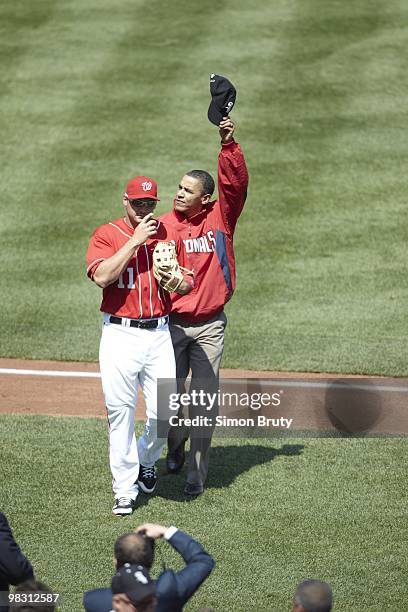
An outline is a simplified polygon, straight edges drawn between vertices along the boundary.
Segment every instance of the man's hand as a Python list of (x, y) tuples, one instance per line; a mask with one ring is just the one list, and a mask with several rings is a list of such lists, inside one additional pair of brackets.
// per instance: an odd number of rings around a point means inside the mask
[(93, 276), (95, 283), (103, 289), (117, 280), (126, 267), (129, 261), (134, 255), (137, 248), (145, 243), (147, 239), (155, 235), (157, 230), (157, 222), (152, 217), (154, 213), (150, 213), (142, 218), (134, 230), (133, 236), (113, 255), (100, 263)]
[(135, 529), (135, 532), (142, 534), (150, 538), (154, 539), (158, 539), (163, 537), (168, 528), (167, 527), (156, 524), (144, 523), (146, 524), (141, 525)]
[(219, 131), (221, 139), (221, 144), (225, 144), (232, 141), (235, 129), (235, 125), (232, 120), (228, 117), (224, 117), (220, 123), (219, 127)]
[(157, 230), (157, 222), (152, 218), (154, 213), (150, 213), (146, 215), (136, 227), (134, 231), (133, 235), (131, 239), (133, 246), (137, 247), (143, 245), (147, 239), (155, 235)]
[[(185, 295), (189, 293), (192, 289), (193, 285), (188, 283), (185, 279), (180, 284), (174, 292), (180, 295)], [(166, 272), (161, 272), (161, 277), (163, 282), (165, 283), (171, 280), (172, 279), (172, 275), (170, 273)]]

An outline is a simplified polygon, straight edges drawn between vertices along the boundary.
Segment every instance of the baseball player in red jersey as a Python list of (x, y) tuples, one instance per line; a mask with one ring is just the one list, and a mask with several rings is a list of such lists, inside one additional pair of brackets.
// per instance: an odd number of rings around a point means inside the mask
[[(182, 239), (184, 251), (189, 256), (190, 264), (194, 272), (194, 288), (187, 296), (172, 294), (172, 313), (170, 317), (170, 329), (176, 358), (179, 393), (183, 392), (184, 382), (191, 368), (192, 386), (200, 387), (203, 380), (208, 390), (215, 391), (218, 387), (219, 367), (223, 351), (226, 317), (223, 310), (225, 304), (232, 296), (235, 286), (235, 265), (233, 245), (233, 236), (236, 224), (245, 202), (248, 184), (248, 174), (243, 153), (239, 144), (234, 141), (235, 126), (231, 119), (224, 117), (220, 124), (221, 150), (218, 160), (218, 200), (210, 201), (215, 187), (213, 178), (206, 172), (195, 170), (187, 173), (180, 182), (172, 211), (160, 217), (162, 221), (173, 224)], [(192, 496), (200, 495), (203, 491), (208, 469), (211, 432), (203, 435), (201, 431), (193, 428), (189, 431), (181, 424), (169, 428), (167, 468), (171, 474), (180, 470), (184, 462), (184, 445), (190, 433), (190, 451), (185, 494)]]
[[(156, 390), (158, 378), (175, 379), (176, 372), (174, 354), (168, 324), (171, 301), (170, 294), (161, 287), (153, 275), (152, 253), (158, 241), (174, 241), (181, 265), (187, 263), (180, 239), (173, 227), (152, 218), (157, 199), (157, 183), (148, 177), (137, 176), (128, 183), (123, 199), (126, 216), (97, 228), (91, 237), (87, 253), (87, 274), (103, 291), (101, 310), (103, 314), (103, 327), (99, 351), (100, 369), (109, 425), (109, 454), (115, 498), (113, 513), (119, 515), (132, 514), (139, 489), (147, 493), (153, 492), (157, 481), (155, 465), (167, 440), (157, 437), (157, 409)], [(147, 419), (143, 435), (135, 442), (134, 417), (139, 382), (146, 402)], [(176, 291), (182, 296), (192, 289), (192, 278), (186, 275)]]

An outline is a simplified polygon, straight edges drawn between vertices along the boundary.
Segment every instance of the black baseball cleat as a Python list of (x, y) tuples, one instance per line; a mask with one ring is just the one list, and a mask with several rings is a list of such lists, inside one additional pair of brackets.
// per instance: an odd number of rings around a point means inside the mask
[(156, 486), (157, 482), (157, 475), (155, 466), (150, 467), (146, 467), (140, 464), (139, 474), (137, 482), (140, 488), (144, 493), (149, 494), (153, 492)]
[(172, 452), (168, 452), (166, 459), (166, 469), (169, 474), (175, 474), (179, 472), (182, 468), (184, 464), (185, 460), (185, 449), (186, 439), (181, 444), (176, 450)]
[(136, 501), (128, 497), (123, 496), (115, 499), (115, 503), (112, 512), (114, 515), (123, 516), (132, 514), (136, 506)]
[(184, 490), (184, 493), (187, 497), (192, 498), (198, 497), (200, 495), (204, 492), (204, 487), (202, 483), (186, 483)]

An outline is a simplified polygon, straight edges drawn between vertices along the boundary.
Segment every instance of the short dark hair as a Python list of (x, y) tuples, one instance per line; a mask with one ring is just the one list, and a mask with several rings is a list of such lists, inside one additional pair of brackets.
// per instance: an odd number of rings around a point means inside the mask
[(202, 195), (207, 194), (212, 195), (214, 191), (215, 187), (215, 183), (213, 178), (208, 172), (201, 170), (192, 170), (188, 172), (187, 171), (186, 175), (199, 180), (202, 186)]
[[(33, 579), (29, 579), (21, 583), (16, 587), (15, 592), (16, 594), (29, 593), (43, 593), (48, 595), (52, 595), (52, 592), (48, 586), (42, 582), (34, 578)], [(43, 603), (43, 605), (39, 605), (36, 603), (25, 602), (15, 606), (13, 604), (13, 611), (18, 612), (29, 612), (33, 611), (38, 612), (55, 612), (55, 603)]]
[(330, 612), (333, 603), (332, 590), (329, 584), (316, 580), (308, 579), (299, 584), (295, 593), (294, 602), (302, 606), (305, 612)]
[(116, 560), (118, 570), (126, 563), (141, 565), (150, 569), (153, 563), (154, 557), (154, 540), (143, 535), (134, 532), (130, 532), (118, 537), (114, 545), (114, 553)]

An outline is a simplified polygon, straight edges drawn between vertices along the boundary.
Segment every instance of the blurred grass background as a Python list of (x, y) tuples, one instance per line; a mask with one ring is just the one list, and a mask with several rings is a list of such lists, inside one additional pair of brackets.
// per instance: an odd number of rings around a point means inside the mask
[(4, 0), (0, 6), (0, 98), (1, 162), (2, 322), (0, 338), (1, 356), (69, 360), (96, 360), (100, 328), (100, 291), (85, 278), (85, 250), (94, 227), (121, 215), (121, 194), (129, 177), (142, 172), (159, 179), (161, 213), (169, 209), (180, 177), (194, 166), (215, 172), (219, 141), (217, 130), (206, 119), (209, 73), (227, 75), (237, 87), (236, 136), (245, 151), (250, 174), (248, 201), (236, 231), (237, 291), (227, 308), (229, 320), (223, 366), (256, 369), (407, 375), (406, 196), (408, 60), (406, 55), (408, 6), (401, 0), (343, 3), (336, 0), (259, 0), (210, 2), (120, 0), (113, 5), (105, 0), (38, 0), (31, 2)]

